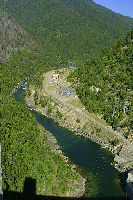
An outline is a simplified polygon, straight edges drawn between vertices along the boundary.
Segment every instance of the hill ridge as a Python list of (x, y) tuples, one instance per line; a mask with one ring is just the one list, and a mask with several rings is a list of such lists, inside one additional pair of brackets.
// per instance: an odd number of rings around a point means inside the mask
[(17, 1), (9, 0), (4, 3), (3, 0), (0, 4), (1, 8), (4, 9), (12, 15), (20, 24), (28, 32), (39, 42), (44, 49), (48, 49), (50, 57), (54, 57), (50, 54), (52, 51), (56, 53), (55, 54), (60, 56), (62, 63), (66, 64), (67, 60), (74, 59), (78, 59), (83, 56), (90, 54), (91, 55), (100, 51), (106, 46), (118, 39), (125, 37), (127, 32), (133, 27), (133, 20), (116, 13), (106, 8), (103, 8), (92, 1), (88, 1), (89, 3), (82, 0), (74, 1), (76, 0), (71, 1), (61, 0), (56, 1), (50, 0), (51, 1), (43, 0), (45, 1), (40, 0), (39, 2), (35, 0), (31, 2), (31, 0), (21, 1)]

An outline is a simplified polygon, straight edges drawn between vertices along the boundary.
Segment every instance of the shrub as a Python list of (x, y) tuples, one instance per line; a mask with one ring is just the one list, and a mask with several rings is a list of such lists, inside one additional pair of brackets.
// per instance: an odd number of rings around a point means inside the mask
[(80, 123), (80, 119), (78, 117), (76, 121), (78, 123)]
[(52, 112), (52, 109), (51, 104), (48, 104), (48, 111), (47, 112), (48, 114)]
[(62, 112), (59, 112), (58, 108), (57, 111), (56, 118), (57, 116), (61, 119), (63, 116), (64, 115), (60, 113)]

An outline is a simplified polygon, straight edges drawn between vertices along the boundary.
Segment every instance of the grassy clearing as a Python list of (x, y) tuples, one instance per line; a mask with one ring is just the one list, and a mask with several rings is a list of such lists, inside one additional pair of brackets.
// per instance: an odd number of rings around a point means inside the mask
[[(65, 103), (68, 103), (76, 108), (82, 109), (82, 112), (88, 116), (89, 117), (100, 123), (105, 126), (108, 127), (108, 126), (105, 121), (101, 119), (94, 113), (90, 113), (86, 110), (82, 108), (84, 108), (84, 105), (82, 104), (80, 99), (72, 99), (72, 98)], [(52, 71), (45, 73), (43, 76), (45, 77), (43, 83), (43, 87), (45, 87), (45, 85), (47, 82), (48, 77), (51, 72)], [(69, 70), (70, 72), (69, 68), (68, 70), (64, 70), (64, 74), (61, 74), (61, 77), (66, 80), (66, 78), (69, 74)], [(55, 91), (55, 85), (54, 87), (53, 83), (49, 83), (48, 86), (48, 88), (46, 89), (50, 90)], [(69, 85), (70, 84), (66, 81), (65, 80), (65, 85)]]
[(68, 103), (76, 108), (79, 108), (83, 110), (81, 111), (89, 117), (92, 118), (103, 125), (107, 127), (108, 127), (108, 126), (104, 120), (100, 119), (98, 118), (100, 117), (96, 117), (98, 116), (94, 113), (90, 113), (86, 110), (82, 108), (84, 108), (84, 106), (81, 102), (80, 99), (71, 99), (68, 101), (66, 102)]
[(62, 77), (65, 78), (69, 75), (70, 69), (64, 69), (64, 74), (60, 74), (61, 79)]
[(100, 119), (95, 113), (90, 113), (86, 110), (84, 110), (84, 113), (88, 116), (92, 118), (96, 121), (107, 127), (109, 127), (104, 120)]
[(68, 76), (70, 72), (70, 70), (68, 68), (66, 71), (65, 69), (64, 76), (64, 77), (68, 77)]
[(74, 106), (75, 107), (79, 107), (77, 108), (83, 109), (84, 107), (85, 106), (81, 103), (80, 99), (71, 99), (66, 102), (68, 103)]
[(55, 91), (55, 86), (51, 86), (53, 85), (49, 86), (46, 88), (49, 90)]
[(44, 88), (47, 82), (48, 77), (51, 72), (51, 71), (44, 73), (43, 75), (44, 79), (43, 82), (43, 86)]

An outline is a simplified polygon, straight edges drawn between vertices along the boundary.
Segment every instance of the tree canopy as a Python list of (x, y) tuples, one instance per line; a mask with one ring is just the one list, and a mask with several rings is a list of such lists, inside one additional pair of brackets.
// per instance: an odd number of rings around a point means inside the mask
[[(115, 130), (118, 127), (119, 123), (123, 119), (125, 114), (128, 119), (131, 125), (132, 113), (132, 103), (133, 97), (132, 93), (133, 89), (133, 46), (133, 28), (127, 35), (126, 39), (124, 40), (121, 39), (116, 42), (108, 47), (102, 50), (102, 51), (99, 55), (91, 56), (84, 60), (79, 62), (77, 67), (74, 72), (69, 75), (68, 80), (71, 81), (76, 88), (79, 97), (89, 112), (93, 112), (103, 114), (104, 118), (110, 126), (112, 124)], [(124, 111), (124, 103), (126, 108)], [(132, 130), (132, 127), (129, 128)], [(127, 100), (127, 106), (126, 102)]]
[(23, 1), (15, 0), (17, 1), (10, 0), (6, 1), (2, 0), (0, 3), (1, 8), (13, 16), (18, 23), (43, 47), (44, 55), (49, 56), (49, 62), (51, 62), (51, 59), (55, 61), (60, 65), (66, 64), (68, 60), (75, 60), (87, 55), (91, 55), (95, 53), (99, 53), (102, 49), (116, 40), (120, 38), (124, 38), (126, 34), (133, 26), (133, 18), (127, 18), (110, 10), (96, 4), (92, 1), (74, 0), (66, 1), (68, 0), (57, 0), (59, 1), (51, 0), (29, 0)]

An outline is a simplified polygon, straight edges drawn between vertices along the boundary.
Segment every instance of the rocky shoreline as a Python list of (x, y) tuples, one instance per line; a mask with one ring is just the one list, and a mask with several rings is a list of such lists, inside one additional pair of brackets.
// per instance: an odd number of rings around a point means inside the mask
[(15, 93), (17, 90), (24, 82), (25, 81), (29, 79), (29, 77), (26, 77), (24, 80), (19, 82), (18, 85), (15, 86), (11, 92), (11, 95)]
[[(122, 172), (127, 171), (127, 170), (130, 165), (131, 169), (133, 167), (133, 163), (132, 160), (127, 163), (124, 158), (124, 163), (122, 158), (121, 157), (122, 155), (119, 156), (118, 153), (118, 149), (121, 154), (121, 152), (122, 147), (124, 150), (124, 145), (120, 145), (115, 148), (109, 143), (102, 142), (102, 139), (100, 140), (95, 137), (91, 133), (91, 132), (87, 130), (82, 130), (78, 128), (80, 127), (74, 126), (70, 126), (72, 125), (65, 120), (64, 122), (64, 118), (60, 119), (60, 118), (56, 116), (54, 112), (48, 114), (47, 109), (48, 108), (42, 108), (38, 105), (35, 105), (34, 98), (33, 99), (34, 93), (34, 87), (32, 87), (31, 89), (30, 87), (32, 95), (29, 97), (26, 94), (25, 101), (27, 105), (27, 106), (36, 111), (39, 112), (47, 117), (52, 119), (56, 122), (61, 126), (66, 128), (72, 131), (77, 135), (85, 137), (97, 143), (103, 147), (101, 148), (106, 148), (110, 151), (115, 155), (114, 163), (111, 164), (118, 170)], [(57, 143), (57, 141), (55, 137), (50, 133), (48, 140), (49, 141), (50, 141), (52, 145), (50, 147), (50, 142), (49, 144), (50, 148), (63, 157), (64, 157), (66, 163), (67, 165), (68, 159), (68, 158), (62, 154), (64, 153), (59, 149), (60, 147)], [(84, 194), (86, 190), (86, 186), (87, 182), (80, 174), (80, 181), (79, 185), (73, 194), (70, 195), (74, 197), (75, 195), (78, 197), (82, 197)], [(12, 95), (23, 82), (19, 83), (18, 84), (11, 93)], [(130, 159), (133, 154), (133, 152), (130, 152)], [(49, 96), (50, 95), (46, 94), (45, 95), (49, 98)], [(73, 166), (73, 170), (75, 170), (75, 168), (77, 167)], [(64, 105), (60, 104), (59, 107), (61, 106), (62, 107)], [(70, 194), (71, 193), (67, 194), (69, 196)], [(24, 79), (27, 80), (28, 78)], [(55, 100), (54, 97), (53, 100)]]
[[(67, 164), (69, 160), (69, 159), (66, 155), (65, 157), (63, 153), (60, 149), (60, 146), (59, 146), (57, 141), (55, 137), (54, 138), (53, 134), (47, 131), (47, 143), (51, 150), (58, 154), (62, 157), (63, 157), (67, 166), (69, 166), (69, 164)], [(72, 197), (78, 197), (78, 198), (83, 196), (86, 190), (86, 179), (84, 178), (79, 174), (78, 186), (77, 187), (73, 186), (75, 189), (75, 190), (70, 192), (63, 197), (65, 197), (70, 195)], [(75, 172), (76, 172), (76, 165), (72, 165), (72, 171)]]
[[(34, 91), (34, 86), (30, 86), (29, 88), (31, 92), (31, 96), (26, 95), (25, 99), (27, 106), (28, 106), (38, 112), (39, 112), (47, 117), (53, 119), (55, 123), (56, 122), (61, 126), (73, 132), (78, 136), (83, 136), (102, 146), (102, 148), (106, 148), (115, 155), (116, 159), (115, 158), (114, 161), (115, 162), (114, 167), (118, 170), (122, 172), (123, 172), (129, 169), (127, 168), (132, 168), (133, 166), (132, 162), (125, 163), (119, 156), (121, 149), (125, 147), (127, 143), (123, 142), (119, 137), (119, 142), (116, 146), (112, 145), (110, 138), (112, 138), (112, 140), (117, 139), (118, 139), (117, 136), (113, 136), (113, 131), (108, 129), (108, 130), (97, 124), (93, 123), (93, 121), (90, 121), (83, 116), (81, 119), (81, 115), (76, 112), (72, 109), (64, 104), (60, 102), (51, 95), (50, 95), (43, 91), (43, 95), (49, 99), (51, 99), (52, 103), (51, 102), (52, 108), (53, 108), (51, 113), (48, 113), (48, 109), (47, 105), (45, 108), (40, 107), (40, 105), (35, 105), (34, 97), (35, 89)], [(58, 109), (63, 115), (63, 117), (59, 118), (56, 113)], [(78, 117), (80, 118), (80, 123), (75, 122), (74, 118)], [(94, 131), (94, 134), (92, 134), (92, 131)], [(58, 104), (58, 106), (54, 105)], [(84, 126), (86, 126), (85, 130)], [(117, 159), (118, 157), (121, 159)], [(100, 131), (100, 132), (97, 131), (101, 130)]]
[[(80, 198), (85, 194), (86, 190), (86, 179), (84, 178), (78, 173), (78, 183), (76, 180), (73, 184), (74, 191), (69, 191), (65, 194), (61, 196), (63, 197), (73, 197)], [(63, 154), (62, 150), (61, 152), (61, 147), (59, 146), (57, 141), (56, 139), (51, 132), (47, 131), (47, 142), (46, 142), (49, 147), (50, 147), (51, 151), (53, 151), (58, 154), (62, 157), (63, 157), (67, 166), (69, 166), (68, 162), (69, 160), (69, 158)], [(15, 88), (11, 91), (11, 95), (15, 93), (19, 87), (23, 84), (23, 82), (27, 80), (29, 78), (25, 78), (24, 80), (19, 83), (18, 84), (18, 85), (14, 87)], [(40, 112), (33, 106), (29, 105), (28, 104), (27, 95), (25, 98), (27, 106), (28, 106), (36, 111)], [(76, 165), (72, 165), (72, 171), (75, 172), (76, 172)], [(42, 126), (40, 125), (41, 126), (40, 131), (42, 127)]]
[[(90, 123), (92, 124), (90, 125), (94, 127), (89, 130), (87, 126), (85, 131), (85, 128), (84, 130), (82, 129), (83, 125), (82, 126), (82, 121), (79, 123), (74, 123), (74, 119), (72, 125), (66, 116), (66, 119), (57, 117), (54, 111), (48, 114), (48, 110), (45, 106), (45, 108), (40, 107), (39, 105), (35, 105), (34, 98), (33, 99), (34, 90), (32, 89), (31, 93), (33, 94), (29, 97), (26, 95), (25, 99), (27, 106), (36, 111), (41, 113), (43, 115), (54, 120), (54, 122), (56, 122), (61, 126), (73, 132), (78, 136), (82, 136), (81, 135), (89, 139), (102, 146), (102, 148), (106, 148), (114, 154), (118, 151), (116, 150), (118, 147), (119, 146), (115, 147), (109, 142), (109, 137), (105, 138), (104, 136), (104, 140), (107, 141), (106, 139), (108, 139), (108, 142), (103, 142), (101, 137), (96, 137), (96, 134), (92, 134), (92, 130), (93, 128), (97, 130), (94, 131), (96, 131), (102, 127), (95, 127), (94, 124)], [(74, 115), (74, 111), (70, 110), (72, 109), (67, 108), (69, 115), (69, 119), (71, 119), (70, 115), (71, 116)], [(106, 130), (101, 129), (103, 130), (101, 130), (102, 135), (106, 136), (105, 135)], [(58, 108), (61, 112), (60, 107), (61, 107), (65, 106), (61, 104)], [(78, 116), (77, 112), (76, 115), (77, 116)], [(85, 121), (84, 118), (83, 120)], [(120, 143), (119, 145), (121, 145)], [(55, 99), (54, 100), (55, 102)], [(79, 128), (80, 127), (82, 128)]]

